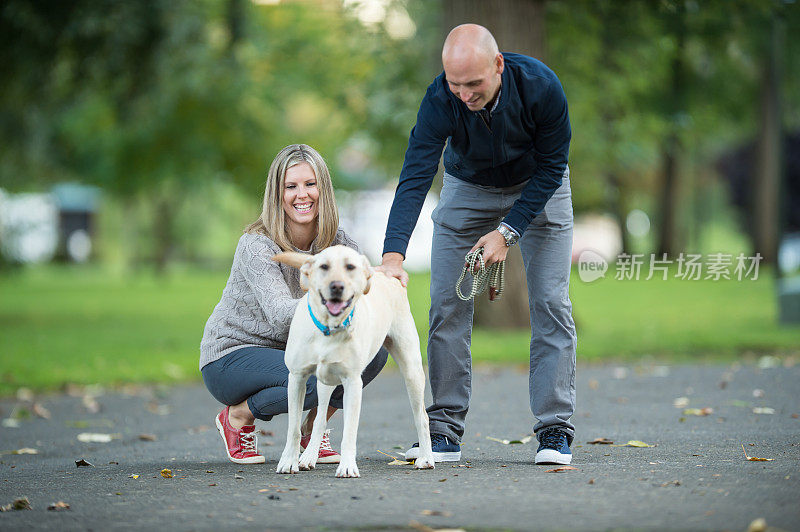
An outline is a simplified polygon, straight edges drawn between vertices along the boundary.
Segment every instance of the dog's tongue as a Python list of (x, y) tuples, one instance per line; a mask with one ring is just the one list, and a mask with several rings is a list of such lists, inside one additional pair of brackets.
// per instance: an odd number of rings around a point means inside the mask
[(326, 301), (325, 305), (331, 315), (335, 316), (339, 315), (346, 306), (348, 302), (342, 301)]

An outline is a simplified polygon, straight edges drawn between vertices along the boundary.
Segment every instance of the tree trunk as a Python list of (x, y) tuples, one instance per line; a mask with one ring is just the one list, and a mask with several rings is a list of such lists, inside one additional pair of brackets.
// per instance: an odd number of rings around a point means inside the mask
[[(497, 41), (500, 50), (525, 54), (546, 62), (545, 35), (545, 0), (444, 0), (444, 36), (455, 26), (466, 23), (477, 23), (489, 29)], [(508, 252), (505, 271), (505, 282), (506, 290), (499, 301), (489, 302), (487, 294), (476, 297), (474, 320), (475, 326), (497, 328), (530, 328), (526, 279), (521, 254), (517, 245)]]
[(444, 36), (455, 26), (466, 23), (474, 23), (482, 25), (491, 31), (495, 38), (501, 51), (515, 52), (531, 56), (546, 62), (545, 31), (545, 20), (546, 0), (444, 0)]
[[(612, 94), (610, 86), (601, 92), (606, 96), (600, 106), (602, 114), (603, 141), (606, 147), (604, 160), (605, 166), (602, 176), (607, 184), (606, 191), (607, 204), (620, 230), (622, 253), (630, 253), (630, 239), (626, 228), (627, 208), (628, 202), (627, 198), (629, 187), (620, 176), (621, 168), (617, 155), (619, 151), (619, 138), (617, 126), (622, 113)], [(602, 62), (603, 79), (606, 83), (616, 76), (621, 75), (618, 63), (615, 59), (618, 54), (615, 49), (615, 43), (618, 39), (615, 23), (622, 17), (621, 11), (625, 9), (624, 5), (611, 3), (599, 3), (594, 6), (601, 21), (602, 33), (601, 41), (602, 45), (600, 57)]]
[(675, 13), (670, 15), (673, 24), (671, 30), (675, 33), (676, 45), (671, 70), (672, 76), (670, 93), (668, 94), (670, 109), (668, 119), (669, 127), (667, 135), (662, 145), (662, 175), (661, 190), (658, 198), (659, 204), (659, 224), (657, 248), (658, 257), (665, 253), (669, 256), (677, 255), (680, 245), (678, 241), (677, 211), (679, 188), (679, 160), (682, 149), (680, 135), (682, 116), (685, 112), (686, 70), (685, 58), (686, 22), (684, 9), (680, 3), (676, 3)]
[(171, 257), (174, 245), (174, 230), (175, 206), (174, 202), (170, 197), (169, 193), (164, 193), (157, 203), (158, 206), (155, 215), (155, 222), (153, 226), (155, 246), (155, 256), (154, 258), (156, 273), (160, 275), (164, 274)]
[(779, 226), (779, 215), (780, 211), (779, 192), (783, 167), (783, 130), (781, 120), (781, 71), (783, 44), (783, 22), (777, 12), (773, 12), (768, 44), (766, 48), (764, 71), (761, 84), (761, 116), (756, 168), (752, 186), (754, 232), (754, 252), (758, 252), (762, 255), (764, 263), (776, 264), (780, 235)]

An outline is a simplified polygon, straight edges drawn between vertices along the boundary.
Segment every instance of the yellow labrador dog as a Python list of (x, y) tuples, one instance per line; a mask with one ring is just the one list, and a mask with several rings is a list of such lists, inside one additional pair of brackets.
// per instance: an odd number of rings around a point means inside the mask
[[(293, 473), (314, 468), (326, 424), (326, 414), (332, 392), (339, 383), (344, 387), (344, 424), (340, 463), (336, 471), (336, 477), (360, 477), (356, 461), (356, 439), (362, 399), (362, 372), (382, 345), (390, 352), (404, 376), (420, 444), (420, 456), (415, 462), (416, 469), (434, 469), (434, 462), (430, 440), (428, 417), (424, 407), (425, 378), (422, 366), (419, 340), (405, 290), (398, 280), (372, 270), (366, 257), (345, 246), (331, 246), (314, 256), (289, 251), (274, 256), (272, 260), (300, 268), (300, 285), (307, 293), (299, 302), (291, 324), (284, 361), (290, 372), (288, 387), (288, 428), (286, 445), (277, 467), (277, 473)], [(314, 372), (317, 379), (318, 408), (309, 445), (299, 458), (301, 417), (306, 380)]]

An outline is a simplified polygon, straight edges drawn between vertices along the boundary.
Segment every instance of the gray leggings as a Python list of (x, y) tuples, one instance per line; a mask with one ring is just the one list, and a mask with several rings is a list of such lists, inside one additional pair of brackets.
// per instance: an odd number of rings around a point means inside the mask
[[(289, 371), (284, 362), (284, 351), (272, 348), (251, 346), (238, 349), (213, 362), (204, 366), (201, 371), (206, 387), (219, 402), (230, 406), (238, 404), (246, 399), (249, 409), (257, 419), (268, 421), (275, 415), (288, 412), (287, 392)], [(364, 387), (380, 372), (387, 362), (388, 352), (383, 346), (361, 374)], [(316, 378), (312, 375), (307, 382), (303, 410), (309, 410), (317, 405)], [(330, 406), (341, 409), (343, 405), (343, 388), (340, 384), (335, 389), (330, 401)]]

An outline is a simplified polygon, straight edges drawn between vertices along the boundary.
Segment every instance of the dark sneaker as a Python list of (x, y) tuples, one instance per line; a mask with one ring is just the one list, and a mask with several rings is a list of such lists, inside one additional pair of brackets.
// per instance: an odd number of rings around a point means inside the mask
[(554, 464), (563, 465), (570, 464), (572, 456), (568, 441), (567, 433), (560, 429), (556, 428), (544, 429), (538, 436), (540, 444), (535, 457), (535, 464)]
[[(461, 450), (460, 445), (451, 441), (447, 436), (436, 433), (431, 433), (431, 440), (434, 462), (460, 461), (461, 457)], [(417, 441), (410, 449), (406, 451), (405, 456), (406, 460), (416, 460), (419, 456), (419, 444)]]

